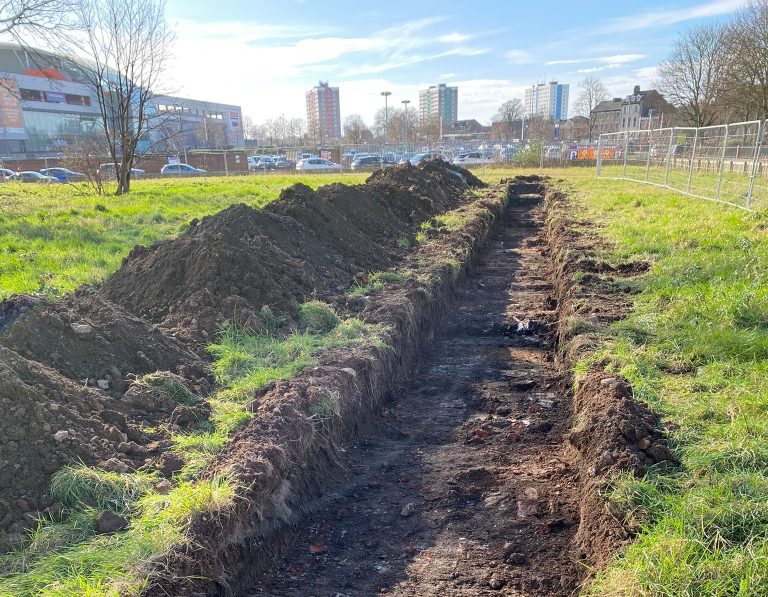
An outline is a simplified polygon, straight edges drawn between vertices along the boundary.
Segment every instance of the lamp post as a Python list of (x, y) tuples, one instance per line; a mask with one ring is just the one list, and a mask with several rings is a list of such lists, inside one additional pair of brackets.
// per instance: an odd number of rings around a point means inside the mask
[(404, 106), (404, 119), (403, 123), (404, 135), (404, 151), (407, 152), (408, 150), (408, 105), (411, 101), (406, 99), (401, 101)]
[(389, 91), (382, 91), (380, 95), (384, 97), (385, 101), (385, 119), (384, 123), (385, 143), (384, 141), (385, 147), (388, 143), (388, 98), (392, 93)]

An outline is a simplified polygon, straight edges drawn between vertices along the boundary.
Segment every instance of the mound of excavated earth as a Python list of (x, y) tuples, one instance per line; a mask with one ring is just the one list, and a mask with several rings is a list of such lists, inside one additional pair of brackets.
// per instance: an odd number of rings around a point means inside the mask
[[(356, 275), (391, 266), (404, 257), (421, 222), (457, 206), (466, 188), (483, 184), (469, 172), (436, 160), (416, 168), (407, 164), (373, 174), (363, 186), (330, 185), (314, 191), (303, 185), (294, 185), (263, 211), (239, 204), (192, 224), (180, 237), (133, 249), (120, 267), (100, 288), (85, 287), (54, 302), (20, 295), (0, 303), (0, 431), (0, 529), (11, 544), (43, 514), (59, 510), (47, 497), (50, 476), (64, 464), (78, 461), (120, 471), (148, 465), (170, 475), (182, 465), (168, 451), (170, 433), (208, 417), (204, 404), (180, 405), (167, 398), (166, 384), (183, 385), (190, 394), (204, 395), (212, 389), (203, 344), (231, 320), (256, 329), (259, 324), (258, 312), (264, 306), (291, 319), (297, 304), (314, 297), (329, 300), (349, 289)], [(148, 384), (141, 376), (157, 371), (164, 372)]]

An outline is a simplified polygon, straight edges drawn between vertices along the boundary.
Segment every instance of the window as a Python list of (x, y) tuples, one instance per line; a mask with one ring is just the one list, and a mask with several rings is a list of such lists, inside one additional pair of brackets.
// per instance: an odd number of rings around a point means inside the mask
[(43, 94), (41, 91), (37, 90), (24, 89), (20, 89), (20, 96), (22, 100), (27, 101), (43, 101)]

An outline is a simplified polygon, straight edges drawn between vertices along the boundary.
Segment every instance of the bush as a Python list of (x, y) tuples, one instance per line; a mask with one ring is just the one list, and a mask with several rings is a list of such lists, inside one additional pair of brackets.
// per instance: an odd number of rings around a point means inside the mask
[(310, 333), (325, 334), (329, 333), (335, 329), (340, 323), (340, 319), (332, 309), (326, 304), (319, 301), (312, 301), (302, 304), (299, 308), (299, 321), (303, 328)]

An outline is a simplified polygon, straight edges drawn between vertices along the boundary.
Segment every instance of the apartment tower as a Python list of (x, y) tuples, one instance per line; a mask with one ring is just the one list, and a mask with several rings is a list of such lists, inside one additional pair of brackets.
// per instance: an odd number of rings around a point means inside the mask
[(525, 97), (524, 108), (526, 117), (540, 116), (557, 120), (563, 121), (568, 119), (568, 106), (569, 84), (559, 84), (556, 80), (548, 83), (540, 83), (532, 86), (525, 91)]
[(330, 87), (327, 82), (320, 81), (317, 86), (306, 92), (307, 121), (310, 135), (315, 135), (321, 143), (339, 139), (342, 135), (341, 129), (339, 95), (339, 87)]
[(419, 92), (419, 122), (423, 124), (428, 121), (442, 118), (442, 123), (446, 130), (450, 127), (450, 125), (458, 120), (458, 87), (449, 87), (444, 84), (437, 84)]

